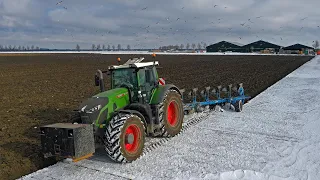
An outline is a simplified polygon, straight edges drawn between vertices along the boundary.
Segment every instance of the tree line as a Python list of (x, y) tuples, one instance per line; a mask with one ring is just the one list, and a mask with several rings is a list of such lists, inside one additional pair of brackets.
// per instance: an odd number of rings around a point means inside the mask
[(191, 50), (191, 49), (193, 50), (198, 49), (198, 50), (202, 49), (206, 49), (207, 45), (206, 43), (198, 43), (197, 45), (194, 43), (191, 44), (187, 43), (186, 46), (183, 44), (178, 45), (174, 45), (162, 46), (158, 48), (161, 50), (169, 50), (173, 49), (176, 50)]
[[(184, 49), (189, 50), (202, 49), (206, 49), (207, 45), (206, 43), (198, 43), (197, 45), (194, 43), (191, 44), (187, 43), (186, 46), (183, 44), (178, 45), (174, 45), (162, 46), (158, 48), (161, 50), (169, 50), (173, 49), (178, 50), (182, 50)], [(104, 45), (98, 44), (92, 44), (91, 49), (93, 51), (97, 51), (104, 50), (102, 51), (109, 50), (107, 51), (114, 50), (112, 51), (119, 50), (131, 50), (131, 46), (129, 45), (126, 46), (126, 48), (122, 48), (121, 44), (116, 45), (118, 46), (112, 45), (107, 45), (107, 46), (103, 44)], [(78, 51), (82, 50), (81, 49), (80, 45), (78, 44), (77, 44), (75, 49)]]
[[(92, 44), (91, 49), (91, 50), (95, 51), (104, 50), (109, 50), (107, 51), (114, 50), (123, 50), (121, 46), (121, 44), (116, 45), (118, 46), (112, 45), (113, 46), (109, 45), (105, 46), (103, 43), (103, 45), (97, 44), (98, 45)], [(81, 50), (81, 48), (79, 44), (76, 45), (76, 50), (79, 51)], [(129, 45), (127, 45), (126, 50), (130, 50), (131, 48), (131, 46)]]
[(0, 51), (27, 51), (40, 50), (40, 48), (36, 46), (32, 45), (33, 46), (14, 46), (10, 45), (6, 46), (0, 45)]

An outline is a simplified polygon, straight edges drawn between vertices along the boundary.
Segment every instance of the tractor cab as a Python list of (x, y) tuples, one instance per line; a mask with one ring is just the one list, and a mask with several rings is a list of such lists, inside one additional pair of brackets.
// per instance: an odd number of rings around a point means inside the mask
[(156, 66), (160, 64), (157, 61), (153, 62), (148, 62), (140, 63), (145, 58), (136, 58), (132, 59), (129, 59), (126, 63), (122, 65), (112, 66), (109, 67), (109, 71), (111, 76), (111, 89), (120, 88), (128, 88), (130, 93), (131, 101), (144, 104), (149, 103), (152, 96), (153, 92), (158, 86), (158, 76)]

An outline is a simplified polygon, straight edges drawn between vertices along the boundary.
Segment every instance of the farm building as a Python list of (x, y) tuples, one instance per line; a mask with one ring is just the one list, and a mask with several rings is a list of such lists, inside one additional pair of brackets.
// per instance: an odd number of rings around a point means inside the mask
[(259, 52), (268, 51), (269, 53), (278, 52), (281, 47), (281, 46), (264, 41), (260, 40), (243, 46), (242, 47), (245, 52)]
[(237, 52), (242, 52), (242, 48), (240, 44), (232, 42), (222, 41), (208, 46), (206, 48), (206, 52), (224, 52), (228, 51)]
[(286, 54), (310, 54), (314, 53), (314, 48), (300, 44), (296, 44), (286, 47), (283, 48), (283, 49)]

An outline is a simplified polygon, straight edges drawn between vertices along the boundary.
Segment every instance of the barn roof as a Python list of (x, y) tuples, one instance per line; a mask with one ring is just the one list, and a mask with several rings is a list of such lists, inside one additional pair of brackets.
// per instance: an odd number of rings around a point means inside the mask
[(220, 42), (213, 44), (212, 44), (208, 46), (209, 48), (212, 47), (218, 47), (233, 48), (240, 48), (242, 47), (234, 43), (225, 41), (220, 41)]
[(243, 46), (243, 48), (252, 48), (250, 47), (259, 48), (274, 48), (279, 49), (281, 46), (268, 42), (261, 40), (254, 42)]
[(283, 48), (285, 50), (295, 50), (310, 49), (314, 49), (314, 48), (300, 44), (296, 44)]

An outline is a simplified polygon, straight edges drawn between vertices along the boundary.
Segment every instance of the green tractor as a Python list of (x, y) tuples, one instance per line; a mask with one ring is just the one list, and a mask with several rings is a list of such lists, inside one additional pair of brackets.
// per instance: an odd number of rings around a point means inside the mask
[[(156, 67), (160, 64), (156, 61), (152, 62), (141, 62), (145, 58), (135, 58), (127, 60), (126, 64), (110, 66), (107, 71), (103, 71), (99, 70), (95, 76), (95, 85), (100, 87), (100, 93), (95, 95), (82, 103), (76, 113), (72, 120), (74, 124), (92, 124), (95, 139), (103, 143), (106, 151), (112, 160), (119, 162), (130, 162), (135, 160), (142, 155), (146, 136), (157, 137), (171, 137), (176, 135), (181, 131), (184, 115), (182, 98), (180, 90), (174, 85), (170, 84), (159, 84), (159, 79)], [(104, 81), (104, 74), (111, 76), (111, 89), (106, 91)]]

